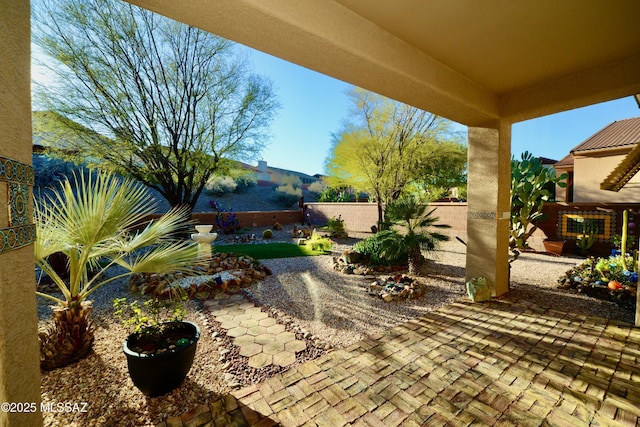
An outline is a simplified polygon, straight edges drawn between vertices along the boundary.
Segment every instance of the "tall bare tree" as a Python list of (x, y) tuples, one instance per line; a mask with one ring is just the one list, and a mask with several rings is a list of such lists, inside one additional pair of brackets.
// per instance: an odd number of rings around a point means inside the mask
[[(48, 58), (48, 65), (56, 80), (37, 88), (36, 105), (54, 112), (63, 118), (56, 123), (77, 135), (63, 144), (64, 150), (57, 153), (133, 177), (161, 193), (172, 206), (183, 205), (194, 206), (209, 177), (230, 159), (251, 160), (257, 157), (266, 144), (269, 126), (279, 106), (272, 84), (268, 79), (251, 73), (247, 62), (232, 42), (118, 0), (35, 0), (34, 5), (34, 41)], [(44, 132), (55, 136), (61, 132)]]

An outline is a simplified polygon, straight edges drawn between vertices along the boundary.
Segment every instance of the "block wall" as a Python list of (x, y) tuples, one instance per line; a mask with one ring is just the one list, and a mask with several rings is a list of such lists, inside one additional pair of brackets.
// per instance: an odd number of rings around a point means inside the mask
[(346, 228), (348, 232), (371, 232), (371, 227), (378, 223), (377, 205), (373, 203), (307, 203), (307, 214), (313, 226), (321, 226), (326, 225), (329, 219), (333, 217), (340, 217), (344, 220)]

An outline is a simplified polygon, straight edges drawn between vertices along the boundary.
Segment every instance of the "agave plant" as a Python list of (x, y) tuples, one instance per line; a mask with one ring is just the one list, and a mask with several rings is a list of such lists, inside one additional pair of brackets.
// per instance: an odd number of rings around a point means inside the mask
[[(141, 229), (140, 223), (155, 210), (155, 205), (141, 184), (127, 179), (121, 180), (109, 173), (99, 172), (63, 180), (57, 189), (43, 201), (34, 201), (34, 213), (36, 226), (35, 261), (62, 293), (61, 297), (40, 292), (36, 294), (54, 301), (52, 321), (46, 331), (40, 332), (41, 364), (42, 369), (52, 369), (73, 363), (85, 357), (91, 350), (94, 339), (94, 327), (89, 318), (92, 308), (89, 298), (96, 290), (131, 274), (145, 272), (165, 273), (192, 270), (198, 249), (189, 242), (175, 240), (176, 233), (184, 230), (188, 223), (189, 213), (188, 209), (174, 209)], [(68, 278), (55, 271), (49, 258), (60, 253), (67, 258)], [(107, 270), (114, 266), (124, 267), (116, 274), (108, 274)], [(152, 247), (144, 252), (139, 249)]]
[(408, 273), (416, 276), (423, 262), (422, 251), (434, 251), (440, 242), (449, 240), (449, 237), (440, 233), (430, 231), (430, 227), (441, 228), (447, 228), (451, 226), (444, 224), (436, 224), (439, 219), (433, 215), (435, 208), (427, 211), (428, 205), (422, 203), (414, 197), (407, 196), (390, 203), (386, 208), (384, 226), (388, 228), (395, 226), (401, 231), (390, 229), (383, 231), (382, 246), (383, 255), (392, 257), (403, 252), (408, 253)]

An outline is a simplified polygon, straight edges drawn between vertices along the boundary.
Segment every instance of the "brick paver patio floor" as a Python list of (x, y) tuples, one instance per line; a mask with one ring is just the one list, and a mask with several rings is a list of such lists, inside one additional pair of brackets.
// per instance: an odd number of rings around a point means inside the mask
[(469, 425), (524, 426), (555, 425), (559, 426), (606, 425), (637, 426), (640, 418), (640, 329), (623, 323), (540, 308), (525, 302), (504, 301), (476, 304), (465, 302), (454, 303), (352, 345), (292, 368), (259, 384), (242, 389), (210, 405), (212, 415), (206, 414), (207, 425), (290, 426), (465, 426)]

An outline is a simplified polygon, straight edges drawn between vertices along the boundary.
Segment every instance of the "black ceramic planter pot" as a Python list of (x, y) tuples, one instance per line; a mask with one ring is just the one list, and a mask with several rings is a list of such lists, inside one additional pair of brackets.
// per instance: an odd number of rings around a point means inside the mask
[(163, 395), (179, 386), (185, 379), (192, 365), (194, 358), (200, 333), (199, 327), (190, 321), (179, 322), (181, 326), (193, 333), (190, 344), (169, 352), (157, 354), (142, 354), (131, 350), (128, 346), (128, 341), (132, 339), (130, 335), (123, 343), (123, 350), (127, 358), (129, 374), (133, 382), (140, 391), (147, 396), (151, 397)]

